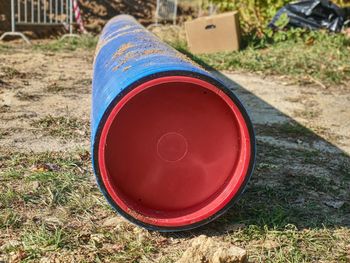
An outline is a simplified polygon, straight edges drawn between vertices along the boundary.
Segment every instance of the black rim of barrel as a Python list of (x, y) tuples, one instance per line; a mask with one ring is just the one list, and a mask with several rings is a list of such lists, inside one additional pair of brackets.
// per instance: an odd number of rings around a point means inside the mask
[[(146, 229), (163, 232), (174, 232), (190, 230), (207, 224), (224, 214), (240, 199), (253, 173), (256, 159), (256, 140), (253, 125), (249, 116), (244, 106), (235, 94), (223, 84), (215, 79), (199, 73), (184, 71), (168, 71), (160, 73), (147, 76), (135, 82), (131, 85), (123, 90), (111, 103), (105, 112), (98, 126), (94, 143), (93, 161), (94, 160), (93, 164), (95, 171), (95, 175), (97, 183), (102, 193), (108, 202), (115, 211), (131, 222)], [(102, 130), (108, 117), (113, 109), (122, 98), (132, 90), (145, 82), (158, 78), (167, 76), (186, 76), (200, 79), (212, 84), (224, 92), (235, 104), (239, 109), (243, 116), (248, 129), (251, 146), (251, 157), (247, 173), (246, 174), (245, 179), (236, 195), (234, 196), (226, 206), (211, 216), (203, 220), (193, 224), (176, 227), (169, 227), (153, 225), (145, 223), (133, 217), (118, 206), (111, 197), (106, 188), (101, 177), (98, 159), (99, 144)]]

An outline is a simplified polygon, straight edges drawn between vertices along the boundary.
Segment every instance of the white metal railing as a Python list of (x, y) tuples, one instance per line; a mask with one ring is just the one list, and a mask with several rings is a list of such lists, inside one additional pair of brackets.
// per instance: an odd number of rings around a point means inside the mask
[(29, 40), (23, 33), (16, 31), (16, 26), (37, 26), (35, 25), (52, 26), (63, 25), (69, 30), (69, 34), (64, 35), (63, 37), (70, 36), (77, 36), (73, 34), (73, 24), (74, 20), (73, 13), (73, 0), (11, 0), (11, 32), (6, 32), (0, 37), (0, 41), (1, 40), (8, 36), (18, 36), (20, 37), (29, 44), (31, 44)]
[(157, 0), (156, 12), (155, 16), (156, 20), (155, 22), (157, 26), (162, 20), (165, 21), (172, 21), (174, 25), (176, 25), (178, 5), (178, 1), (176, 0)]

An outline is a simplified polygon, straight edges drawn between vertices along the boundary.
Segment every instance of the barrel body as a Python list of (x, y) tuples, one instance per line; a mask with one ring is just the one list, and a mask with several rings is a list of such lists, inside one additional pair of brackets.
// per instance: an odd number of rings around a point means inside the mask
[(246, 111), (240, 101), (221, 81), (186, 57), (158, 39), (129, 16), (122, 15), (114, 18), (105, 26), (97, 47), (94, 64), (91, 127), (92, 162), (98, 185), (111, 206), (119, 213), (130, 221), (146, 228), (161, 231), (174, 231), (191, 229), (209, 222), (221, 215), (231, 207), (244, 190), (252, 172), (255, 159), (255, 140), (252, 126)]

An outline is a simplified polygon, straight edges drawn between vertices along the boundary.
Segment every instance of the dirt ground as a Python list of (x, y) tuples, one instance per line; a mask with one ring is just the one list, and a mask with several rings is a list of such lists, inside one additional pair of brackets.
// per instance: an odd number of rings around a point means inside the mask
[[(174, 262), (180, 257), (187, 244), (196, 236), (203, 234), (232, 243), (246, 249), (252, 262), (350, 262), (350, 95), (348, 91), (311, 86), (290, 85), (284, 78), (273, 78), (244, 73), (217, 73), (234, 91), (248, 108), (256, 129), (258, 145), (257, 167), (248, 188), (241, 200), (229, 213), (217, 221), (190, 233), (166, 234), (147, 232), (124, 222), (111, 211), (95, 185), (89, 158), (89, 121), (93, 51), (51, 52), (21, 48), (0, 51), (0, 212), (0, 262), (38, 261), (45, 262), (95, 261), (128, 262)], [(61, 196), (55, 189), (61, 189), (65, 197)]]
[[(41, 152), (51, 150), (57, 151), (79, 147), (87, 148), (89, 144), (87, 136), (90, 108), (90, 98), (93, 52), (80, 51), (79, 56), (74, 52), (64, 54), (51, 52), (38, 52), (30, 53), (20, 49), (19, 52), (8, 52), (1, 54), (0, 70), (1, 104), (1, 120), (0, 127), (3, 135), (0, 140), (3, 147), (26, 151)], [(305, 141), (292, 145), (290, 140), (257, 133), (259, 139), (288, 147), (313, 149), (330, 152), (343, 152), (350, 155), (350, 112), (348, 108), (350, 101), (350, 95), (347, 90), (326, 89), (315, 86), (303, 87), (289, 84), (278, 78), (268, 78), (246, 73), (217, 73), (224, 82), (228, 83), (248, 108), (254, 123), (259, 128), (263, 125), (271, 125), (295, 122), (309, 130), (316, 136), (320, 136), (318, 141)], [(54, 137), (41, 134), (33, 123), (50, 116), (76, 119), (85, 124), (84, 129), (77, 131), (79, 135), (73, 140), (60, 140)]]

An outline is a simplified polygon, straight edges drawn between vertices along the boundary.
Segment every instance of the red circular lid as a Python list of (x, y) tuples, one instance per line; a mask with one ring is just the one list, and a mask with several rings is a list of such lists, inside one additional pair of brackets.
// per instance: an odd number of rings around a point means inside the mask
[(122, 98), (112, 110), (102, 130), (98, 152), (98, 159), (102, 181), (108, 193), (117, 206), (130, 216), (144, 223), (164, 227), (180, 227), (200, 222), (220, 211), (237, 194), (247, 175), (251, 158), (251, 143), (247, 125), (241, 111), (226, 94), (208, 82), (193, 77), (171, 76), (148, 81), (135, 88)]

